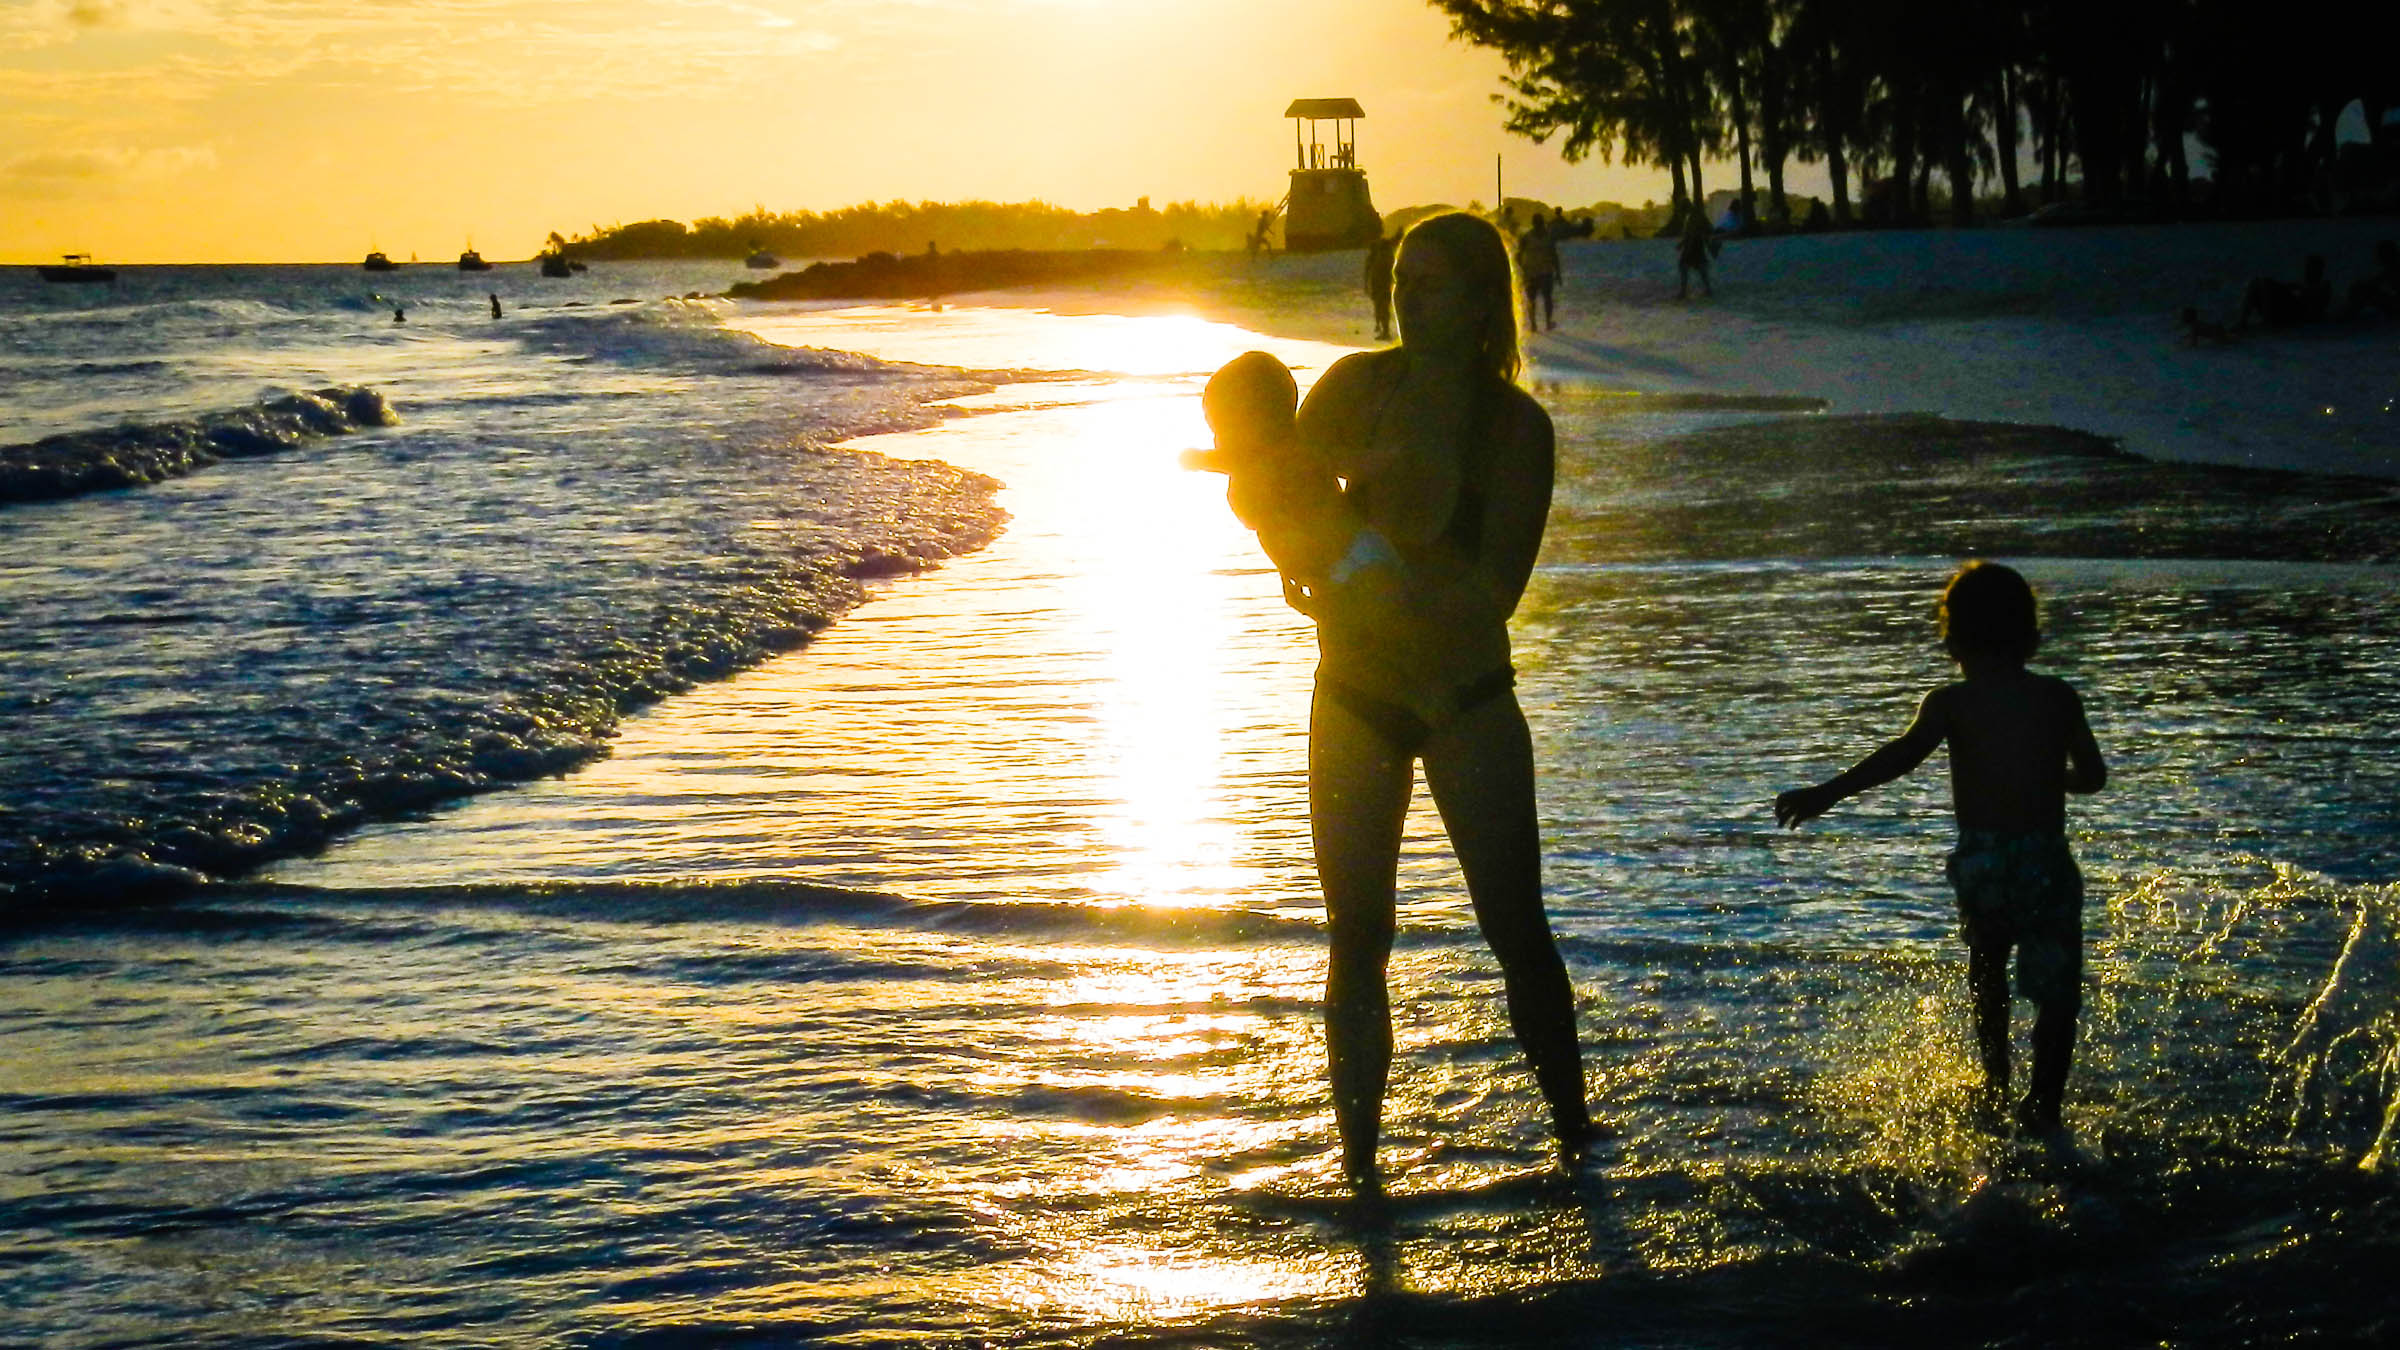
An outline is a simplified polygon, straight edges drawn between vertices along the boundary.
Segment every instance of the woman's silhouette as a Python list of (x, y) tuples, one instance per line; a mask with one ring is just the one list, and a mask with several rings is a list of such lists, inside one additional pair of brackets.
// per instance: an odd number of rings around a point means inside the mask
[(1569, 984), (1543, 909), (1531, 742), (1515, 693), (1506, 623), (1526, 586), (1542, 536), (1553, 483), (1553, 431), (1545, 411), (1514, 383), (1520, 366), (1515, 283), (1506, 239), (1482, 218), (1455, 212), (1422, 221), (1403, 238), (1394, 271), (1400, 346), (1346, 357), (1326, 371), (1299, 410), (1299, 438), (1344, 479), (1347, 505), (1400, 552), (1406, 583), (1396, 591), (1287, 581), (1287, 594), (1318, 621), (1320, 656), (1309, 734), (1310, 807), (1316, 859), (1328, 917), (1330, 958), (1326, 1005), (1331, 1084), (1347, 1177), (1372, 1186), (1392, 1041), (1385, 971), (1394, 935), (1397, 856), (1418, 760), (1464, 872), (1478, 924), (1503, 967), (1511, 1026), (1534, 1069), (1565, 1161), (1573, 1166), (1591, 1134)]

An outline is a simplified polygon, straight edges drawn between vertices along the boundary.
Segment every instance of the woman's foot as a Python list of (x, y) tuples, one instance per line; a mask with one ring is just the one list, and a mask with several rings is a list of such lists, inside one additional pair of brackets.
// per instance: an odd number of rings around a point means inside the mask
[(1345, 1144), (1343, 1152), (1342, 1173), (1344, 1180), (1360, 1195), (1379, 1194), (1383, 1188), (1374, 1145), (1370, 1144), (1360, 1148)]
[(1580, 1172), (1588, 1162), (1591, 1150), (1602, 1138), (1602, 1132), (1587, 1119), (1564, 1124), (1553, 1124), (1561, 1166), (1570, 1173)]

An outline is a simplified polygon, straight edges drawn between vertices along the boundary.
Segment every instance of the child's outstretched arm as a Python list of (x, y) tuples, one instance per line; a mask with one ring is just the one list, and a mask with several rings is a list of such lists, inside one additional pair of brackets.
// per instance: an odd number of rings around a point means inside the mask
[(2068, 793), (2087, 794), (2098, 792), (2107, 782), (2106, 766), (2085, 716), (2080, 696), (2069, 686), (2065, 693), (2070, 722), (2066, 738), (2068, 766), (2063, 786)]
[(1937, 689), (1926, 696), (1908, 728), (1898, 737), (1875, 750), (1858, 764), (1824, 783), (1783, 792), (1774, 800), (1778, 825), (1792, 828), (1819, 816), (1845, 798), (1904, 776), (1923, 762), (1947, 737), (1945, 690)]

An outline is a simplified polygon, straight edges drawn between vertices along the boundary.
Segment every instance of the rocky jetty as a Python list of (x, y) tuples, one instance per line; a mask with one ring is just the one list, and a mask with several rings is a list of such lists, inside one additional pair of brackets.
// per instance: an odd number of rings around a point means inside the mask
[(1082, 250), (1000, 250), (902, 255), (877, 251), (848, 262), (822, 262), (756, 282), (735, 283), (726, 293), (735, 298), (771, 300), (814, 299), (913, 299), (951, 294), (1036, 286), (1130, 279), (1169, 270), (1187, 255), (1181, 250), (1086, 249)]

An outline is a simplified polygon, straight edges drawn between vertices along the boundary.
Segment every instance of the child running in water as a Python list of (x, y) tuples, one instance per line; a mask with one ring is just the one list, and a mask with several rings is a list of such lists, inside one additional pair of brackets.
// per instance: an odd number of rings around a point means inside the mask
[(2024, 665), (2039, 644), (2034, 594), (2019, 572), (1975, 559), (1953, 574), (1939, 602), (1939, 632), (1964, 678), (1927, 693), (1909, 728), (1855, 766), (1825, 783), (1784, 792), (1774, 800), (1778, 823), (1794, 827), (1823, 813), (1845, 798), (1906, 775), (1938, 746), (1948, 744), (1958, 842), (1946, 865), (1959, 905), (1984, 1083), (1978, 1113), (1993, 1119), (2005, 1108), (2010, 1080), (2008, 956), (2016, 949), (2016, 992), (2036, 1005), (2030, 1089), (2015, 1109), (2016, 1124), (2029, 1131), (2057, 1131), (2080, 1005), (2083, 882), (2064, 835), (2064, 795), (2093, 793), (2105, 786), (2106, 770), (2076, 690), (2062, 679), (2028, 672)]

